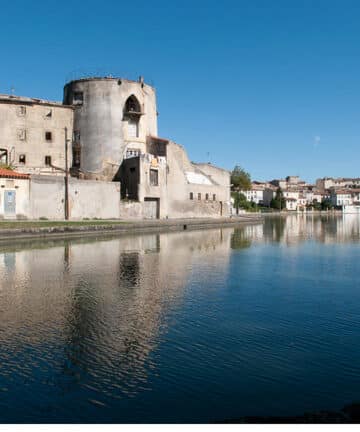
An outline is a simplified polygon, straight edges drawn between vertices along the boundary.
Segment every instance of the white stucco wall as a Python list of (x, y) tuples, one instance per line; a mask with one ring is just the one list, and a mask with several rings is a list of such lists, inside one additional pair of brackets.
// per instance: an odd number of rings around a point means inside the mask
[[(115, 182), (106, 182), (86, 181), (69, 178), (69, 216), (72, 220), (87, 218), (112, 219), (116, 219), (120, 217), (120, 184)], [(63, 178), (36, 177), (32, 177), (30, 183), (30, 212), (29, 217), (35, 219), (41, 218), (54, 219), (64, 219), (64, 211), (65, 187)]]

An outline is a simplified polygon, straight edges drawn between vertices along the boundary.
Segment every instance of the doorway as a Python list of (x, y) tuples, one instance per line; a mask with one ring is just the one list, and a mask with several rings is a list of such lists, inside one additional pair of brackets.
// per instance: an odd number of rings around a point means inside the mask
[(5, 190), (4, 193), (4, 214), (5, 218), (8, 217), (15, 217), (16, 213), (16, 191), (14, 190)]

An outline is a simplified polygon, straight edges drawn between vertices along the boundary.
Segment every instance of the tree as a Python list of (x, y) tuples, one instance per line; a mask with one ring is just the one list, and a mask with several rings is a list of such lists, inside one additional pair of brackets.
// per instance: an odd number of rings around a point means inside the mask
[(231, 194), (234, 201), (234, 207), (236, 210), (237, 215), (240, 207), (241, 208), (248, 211), (257, 211), (258, 207), (256, 203), (251, 201), (247, 200), (245, 195), (240, 192), (236, 191), (235, 191), (231, 193)]
[(270, 205), (272, 208), (280, 210), (286, 209), (286, 201), (284, 197), (283, 198), (283, 193), (280, 187), (279, 187), (276, 192), (275, 198), (272, 199)]
[(315, 199), (314, 199), (311, 206), (309, 207), (311, 207), (315, 210), (318, 211), (322, 209), (322, 206), (320, 202), (319, 202)]
[(232, 190), (250, 190), (251, 188), (251, 178), (249, 173), (244, 170), (244, 169), (237, 165), (236, 165), (231, 174), (231, 178)]
[(333, 206), (330, 199), (326, 198), (322, 200), (321, 205), (321, 209), (324, 210), (328, 210), (333, 208)]

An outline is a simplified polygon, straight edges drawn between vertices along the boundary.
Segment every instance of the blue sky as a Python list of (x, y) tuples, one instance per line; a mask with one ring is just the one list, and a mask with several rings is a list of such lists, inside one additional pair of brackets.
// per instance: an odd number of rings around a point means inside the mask
[(253, 179), (264, 180), (296, 174), (309, 181), (324, 176), (360, 176), (360, 2), (344, 0), (274, 1), (265, 0), (211, 1), (141, 1), (37, 1), (1, 0), (0, 46), (1, 50), (0, 93), (10, 93), (13, 86), (14, 94), (60, 100), (65, 81), (86, 74), (111, 74), (131, 79), (143, 74), (146, 82), (156, 87), (159, 113), (159, 135), (173, 140), (185, 146), (192, 161), (208, 161), (231, 170), (238, 163), (251, 173)]

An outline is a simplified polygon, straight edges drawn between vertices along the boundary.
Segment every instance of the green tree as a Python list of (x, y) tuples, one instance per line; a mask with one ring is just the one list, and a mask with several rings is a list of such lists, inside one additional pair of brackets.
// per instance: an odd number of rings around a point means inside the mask
[(236, 165), (231, 174), (231, 178), (232, 190), (250, 190), (251, 188), (251, 178), (249, 173), (244, 170), (244, 169), (237, 165)]
[(286, 201), (284, 197), (283, 198), (283, 193), (280, 187), (279, 187), (276, 192), (275, 198), (272, 199), (269, 207), (280, 210), (286, 209)]
[(311, 206), (314, 210), (318, 211), (322, 209), (322, 206), (320, 202), (319, 202), (315, 199), (314, 199)]
[(231, 193), (231, 195), (234, 201), (234, 205), (237, 215), (240, 208), (245, 210), (247, 211), (254, 212), (258, 211), (258, 206), (255, 202), (247, 200), (245, 195), (240, 192), (236, 191), (235, 191)]
[(330, 199), (326, 198), (322, 200), (321, 205), (321, 209), (326, 210), (332, 209), (333, 207), (333, 206)]

